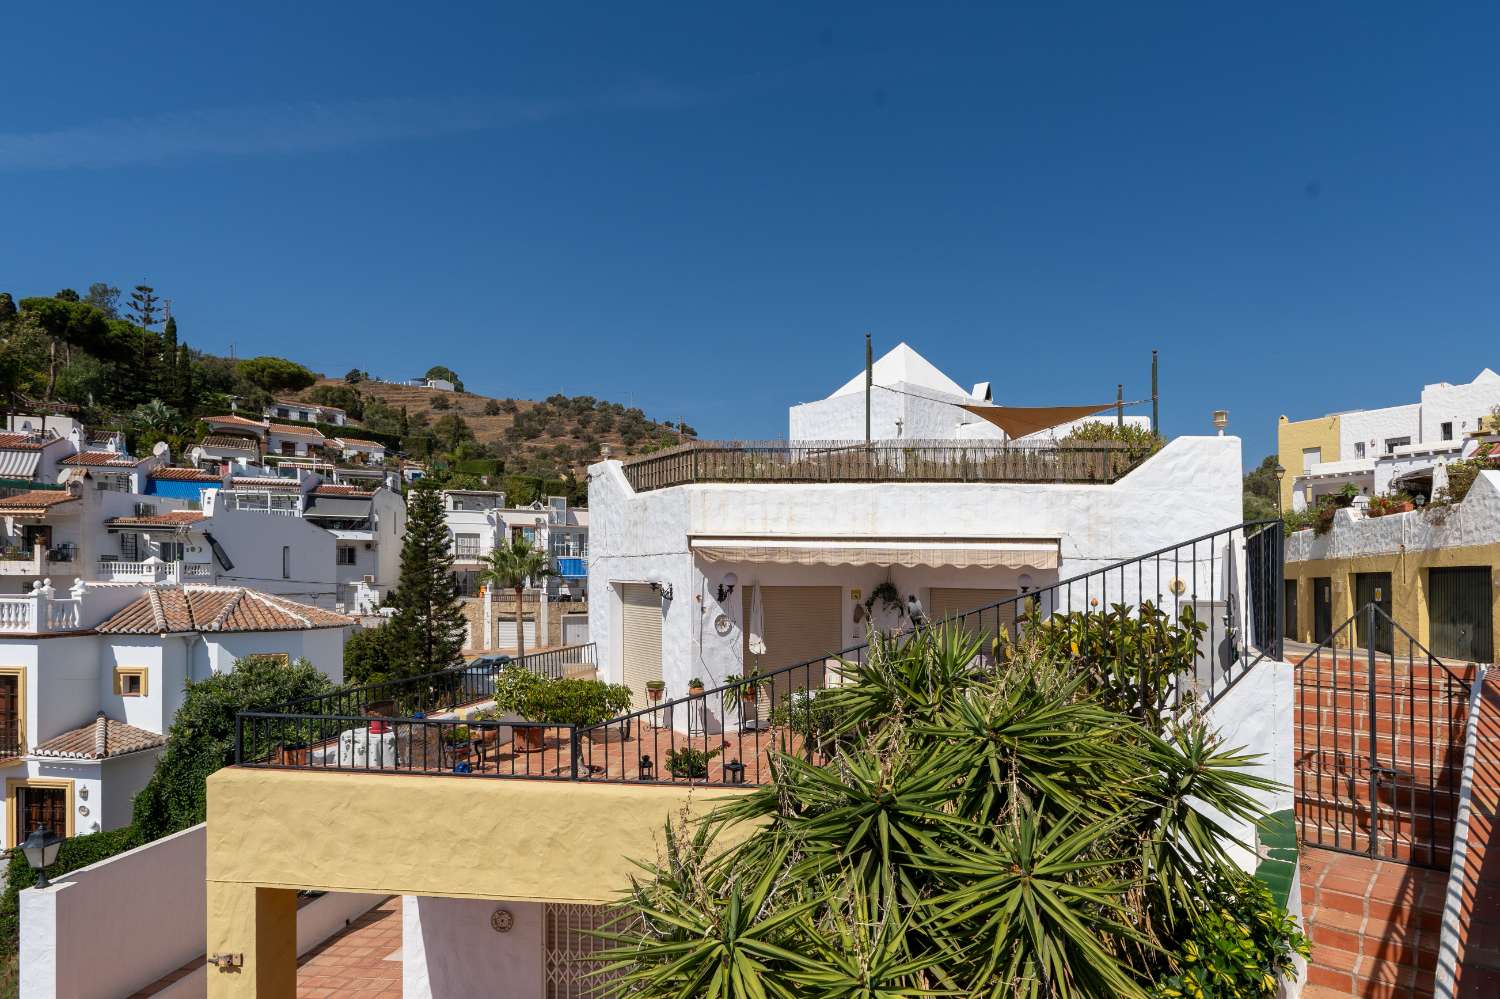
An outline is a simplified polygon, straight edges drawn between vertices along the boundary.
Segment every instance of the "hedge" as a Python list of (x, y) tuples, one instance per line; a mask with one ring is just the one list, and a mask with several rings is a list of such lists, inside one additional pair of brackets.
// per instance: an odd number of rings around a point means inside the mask
[[(47, 871), (49, 880), (58, 881), (66, 874), (117, 855), (141, 845), (142, 840), (133, 825), (122, 828), (67, 838), (60, 846), (56, 861)], [(4, 894), (0, 898), (0, 946), (14, 954), (19, 947), (19, 892), (36, 884), (36, 873), (29, 866), (21, 849), (11, 850)]]

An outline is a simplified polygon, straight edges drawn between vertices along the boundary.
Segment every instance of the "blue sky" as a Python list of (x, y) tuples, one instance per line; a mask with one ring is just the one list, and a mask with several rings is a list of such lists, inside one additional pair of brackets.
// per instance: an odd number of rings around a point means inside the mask
[(1422, 382), (1466, 380), (1496, 362), (1497, 280), (1500, 7), (1356, 3), (1208, 9), (1200, 4), (929, 5), (925, 6), (579, 4), (35, 4), (14, 21), (0, 75), (0, 289), (24, 296), (103, 279), (125, 287), (145, 279), (171, 298), (184, 338), (205, 350), (284, 354), (335, 374), (355, 365), (394, 378), (446, 362), (478, 392), (525, 397), (586, 393), (641, 405), (654, 417), (685, 418), (708, 437), (782, 437), (787, 404), (823, 396), (859, 369), (865, 329), (882, 349), (905, 339), (962, 383), (991, 379), (999, 400), (1027, 404), (1087, 402), (1146, 395), (1151, 348), (1163, 351), (1163, 427), (1170, 433), (1208, 432), (1210, 410), (1227, 407), (1250, 461), (1274, 446), (1275, 417), (1415, 400)]

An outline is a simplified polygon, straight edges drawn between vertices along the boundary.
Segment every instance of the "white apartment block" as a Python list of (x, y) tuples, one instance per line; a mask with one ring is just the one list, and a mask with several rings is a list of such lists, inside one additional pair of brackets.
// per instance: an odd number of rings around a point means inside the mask
[(566, 497), (552, 496), (523, 507), (506, 507), (504, 492), (485, 490), (446, 490), (441, 493), (445, 518), (452, 540), (456, 571), (462, 593), (475, 596), (480, 590), (479, 576), (485, 560), (497, 544), (521, 537), (548, 554), (553, 575), (545, 581), (548, 595), (580, 597), (586, 594), (589, 510), (568, 507)]
[(12, 849), (38, 824), (69, 836), (121, 827), (131, 820), (132, 800), (152, 774), (188, 682), (231, 670), (238, 659), (255, 653), (310, 661), (336, 683), (342, 679), (342, 649), (352, 618), (241, 587), (195, 585), (145, 585), (76, 582), (65, 590), (38, 582), (26, 593), (0, 596), (0, 771), (6, 799), (6, 820), (0, 845)]
[(1500, 404), (1500, 375), (1485, 367), (1471, 382), (1454, 385), (1446, 382), (1424, 385), (1418, 402), (1373, 409), (1346, 411), (1301, 421), (1281, 417), (1278, 427), (1278, 459), (1287, 472), (1283, 487), (1283, 503), (1297, 512), (1314, 506), (1320, 496), (1335, 494), (1352, 485), (1361, 498), (1407, 490), (1430, 492), (1434, 487), (1435, 470), (1473, 449), (1472, 441), (1484, 431), (1492, 410)]
[(287, 401), (277, 401), (265, 407), (262, 414), (268, 419), (288, 420), (306, 423), (319, 422), (336, 426), (345, 426), (348, 421), (347, 412), (338, 407), (303, 402)]

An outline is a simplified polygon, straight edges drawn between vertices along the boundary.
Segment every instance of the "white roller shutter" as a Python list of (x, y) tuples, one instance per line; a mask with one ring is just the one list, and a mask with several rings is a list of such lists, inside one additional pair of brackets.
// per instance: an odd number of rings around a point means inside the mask
[[(516, 638), (516, 624), (513, 618), (509, 619), (503, 618), (497, 621), (498, 629), (498, 649), (515, 652), (517, 647)], [(537, 648), (536, 635), (536, 623), (532, 620), (525, 620), (523, 630), (526, 651), (529, 653)]]
[(662, 679), (662, 605), (659, 593), (646, 584), (623, 584), (622, 589), (622, 681), (632, 692), (634, 708), (639, 709), (649, 706), (646, 696), (646, 681)]
[(1014, 604), (994, 609), (988, 606), (1017, 595), (1015, 590), (980, 588), (949, 588), (933, 587), (930, 592), (930, 600), (927, 609), (930, 619), (935, 622), (982, 608), (989, 608), (978, 614), (968, 615), (962, 623), (968, 630), (993, 637), (1000, 624), (1012, 632), (1016, 617)]

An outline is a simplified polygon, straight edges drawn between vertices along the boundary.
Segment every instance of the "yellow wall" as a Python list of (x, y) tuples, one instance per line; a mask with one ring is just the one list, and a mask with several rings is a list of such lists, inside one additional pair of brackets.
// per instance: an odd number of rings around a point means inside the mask
[(1302, 471), (1302, 451), (1307, 448), (1320, 448), (1322, 461), (1327, 462), (1341, 460), (1340, 447), (1340, 416), (1334, 415), (1293, 422), (1283, 415), (1278, 421), (1278, 462), (1287, 470), (1281, 484), (1283, 510), (1291, 510), (1293, 481)]
[[(295, 990), (295, 890), (322, 890), (600, 904), (616, 900), (639, 869), (632, 861), (657, 859), (666, 819), (700, 814), (739, 790), (364, 773), (308, 772), (227, 768), (208, 778), (207, 873), (209, 954), (243, 954), (243, 968), (208, 968), (208, 994), (212, 999), (293, 997)], [(723, 831), (720, 844), (730, 846), (748, 836), (754, 827), (740, 826)]]
[[(1500, 567), (1500, 543), (1466, 548), (1426, 549), (1346, 559), (1334, 559), (1288, 562), (1285, 567), (1285, 579), (1297, 581), (1297, 634), (1286, 636), (1292, 640), (1310, 642), (1313, 637), (1314, 605), (1311, 579), (1328, 576), (1332, 582), (1332, 624), (1335, 629), (1355, 612), (1355, 575), (1368, 572), (1387, 572), (1392, 575), (1391, 611), (1393, 619), (1422, 645), (1430, 647), (1427, 593), (1427, 569), (1468, 566)], [(1492, 613), (1496, 634), (1492, 636), (1493, 648), (1500, 651), (1500, 588), (1492, 588), (1493, 604)], [(1351, 629), (1341, 636), (1340, 645), (1347, 645)], [(1398, 654), (1405, 651), (1398, 635), (1396, 649)]]

